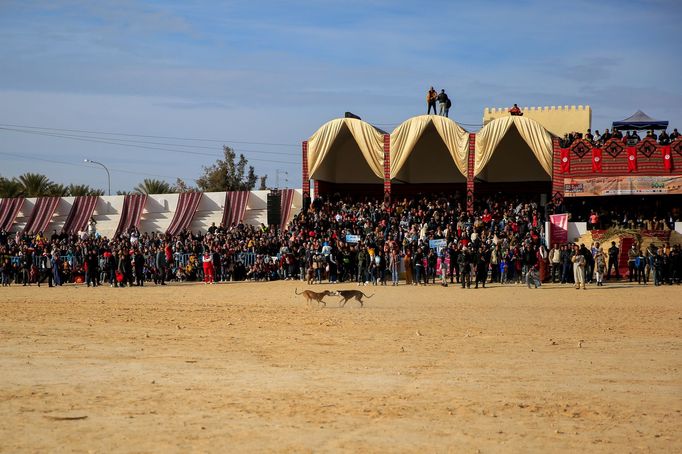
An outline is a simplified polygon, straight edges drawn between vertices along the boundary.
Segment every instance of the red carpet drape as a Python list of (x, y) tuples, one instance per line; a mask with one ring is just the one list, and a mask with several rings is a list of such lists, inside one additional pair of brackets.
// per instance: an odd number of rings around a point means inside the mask
[(117, 229), (115, 234), (119, 234), (127, 231), (133, 227), (139, 227), (140, 220), (143, 209), (146, 203), (147, 198), (147, 194), (133, 194), (131, 195), (126, 195), (124, 201), (123, 207), (121, 211), (121, 215)]
[(166, 233), (171, 236), (175, 235), (188, 227), (191, 223), (203, 195), (203, 192), (187, 192), (180, 194), (177, 206), (172, 220), (168, 228)]
[(68, 215), (63, 228), (64, 232), (68, 234), (73, 234), (84, 230), (88, 223), (88, 221), (92, 216), (99, 196), (77, 196)]
[(284, 229), (286, 227), (291, 211), (293, 202), (294, 194), (295, 193), (294, 189), (283, 189), (280, 191), (281, 197), (281, 220), (280, 229)]
[(23, 205), (25, 198), (21, 197), (15, 198), (5, 198), (0, 201), (0, 230), (9, 231)]
[(226, 228), (230, 228), (233, 224), (237, 224), (243, 220), (245, 214), (250, 192), (248, 191), (228, 191), (226, 195), (222, 224)]
[(38, 197), (33, 210), (24, 228), (24, 232), (32, 235), (41, 232), (43, 232), (48, 225), (60, 200), (60, 197)]

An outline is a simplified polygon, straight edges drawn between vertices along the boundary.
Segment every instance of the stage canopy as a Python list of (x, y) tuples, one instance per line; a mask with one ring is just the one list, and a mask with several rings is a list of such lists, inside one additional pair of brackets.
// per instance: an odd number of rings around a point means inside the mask
[(383, 138), (384, 132), (361, 120), (350, 118), (341, 118), (327, 122), (314, 133), (308, 141), (308, 169), (310, 178), (317, 180), (339, 183), (372, 183), (383, 182)]
[(639, 110), (631, 116), (621, 121), (617, 121), (613, 122), (612, 127), (615, 130), (665, 130), (668, 126), (669, 122), (667, 121), (655, 120), (640, 110)]
[(391, 135), (391, 179), (397, 182), (410, 183), (457, 183), (466, 181), (469, 133), (447, 117), (432, 115), (423, 115), (408, 119), (396, 128)]
[(551, 180), (553, 155), (552, 135), (536, 121), (522, 116), (506, 116), (491, 121), (476, 134), (476, 145), (474, 175), (482, 180), (490, 182), (547, 181)]

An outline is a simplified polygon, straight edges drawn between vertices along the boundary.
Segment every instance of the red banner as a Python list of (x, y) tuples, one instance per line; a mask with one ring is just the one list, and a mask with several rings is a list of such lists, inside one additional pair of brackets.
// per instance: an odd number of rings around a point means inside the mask
[(600, 148), (593, 148), (592, 151), (592, 171), (595, 172), (602, 172), (602, 149)]
[(634, 147), (627, 147), (628, 172), (636, 171), (637, 169), (637, 155), (636, 148)]
[(560, 157), (561, 161), (561, 172), (564, 173), (569, 173), (570, 171), (570, 149), (566, 148), (562, 148)]
[(550, 240), (551, 244), (564, 244), (568, 242), (568, 214), (556, 214), (554, 215), (550, 215)]
[(666, 170), (671, 170), (672, 168), (672, 163), (671, 146), (667, 145), (668, 146), (661, 146), (662, 153), (664, 166)]

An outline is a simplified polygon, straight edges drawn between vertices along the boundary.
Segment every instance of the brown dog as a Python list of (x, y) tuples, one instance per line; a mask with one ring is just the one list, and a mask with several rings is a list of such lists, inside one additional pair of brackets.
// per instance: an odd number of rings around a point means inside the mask
[(317, 301), (318, 305), (321, 303), (326, 307), (326, 302), (323, 301), (323, 298), (326, 296), (332, 295), (332, 292), (328, 290), (321, 292), (316, 292), (309, 290), (305, 290), (300, 293), (297, 292), (297, 289), (295, 289), (295, 295), (303, 295), (306, 300), (308, 304), (313, 300)]
[(342, 301), (341, 307), (345, 306), (348, 300), (353, 299), (353, 298), (359, 302), (362, 308), (364, 306), (362, 299), (363, 297), (370, 298), (375, 295), (366, 296), (363, 292), (356, 290), (339, 290), (335, 292), (336, 295), (341, 296), (343, 303)]

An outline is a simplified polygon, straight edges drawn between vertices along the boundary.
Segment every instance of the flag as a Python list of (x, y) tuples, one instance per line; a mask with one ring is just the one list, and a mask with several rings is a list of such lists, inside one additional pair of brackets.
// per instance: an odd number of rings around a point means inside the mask
[(672, 163), (671, 146), (667, 145), (668, 146), (663, 146), (661, 147), (663, 159), (663, 161), (665, 169), (670, 171), (672, 168)]
[(550, 215), (550, 244), (563, 244), (567, 243), (568, 235), (567, 236), (568, 222), (568, 214), (556, 214), (554, 215)]
[(561, 161), (561, 172), (564, 173), (569, 173), (570, 171), (570, 159), (569, 155), (570, 153), (570, 149), (566, 148), (562, 148), (560, 157)]
[(634, 147), (627, 147), (628, 172), (637, 171), (637, 155), (636, 148)]
[(592, 148), (592, 171), (595, 172), (602, 172), (602, 149), (600, 148)]

